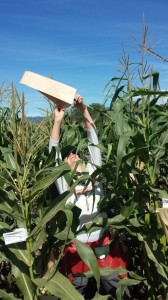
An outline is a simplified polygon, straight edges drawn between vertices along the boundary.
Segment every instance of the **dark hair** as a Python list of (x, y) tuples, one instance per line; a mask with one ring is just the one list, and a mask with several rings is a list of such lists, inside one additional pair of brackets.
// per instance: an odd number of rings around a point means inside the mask
[(62, 159), (63, 160), (71, 153), (77, 154), (76, 153), (76, 149), (77, 151), (76, 147), (75, 147), (71, 145), (68, 145), (66, 146), (61, 149), (61, 153)]

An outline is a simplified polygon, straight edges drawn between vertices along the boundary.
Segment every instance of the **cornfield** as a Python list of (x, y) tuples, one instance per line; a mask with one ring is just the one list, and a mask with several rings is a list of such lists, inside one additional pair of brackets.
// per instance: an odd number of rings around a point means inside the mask
[[(124, 52), (121, 62), (122, 70), (121, 76), (112, 78), (105, 87), (106, 95), (105, 101), (101, 104), (93, 104), (88, 108), (93, 117), (98, 131), (99, 143), (104, 163), (96, 171), (97, 182), (102, 181), (105, 193), (99, 204), (100, 211), (108, 213), (108, 222), (106, 226), (110, 229), (113, 239), (121, 248), (123, 244), (128, 247), (130, 254), (128, 277), (121, 279), (117, 289), (116, 296), (117, 300), (123, 299), (123, 290), (125, 285), (129, 286), (132, 291), (133, 299), (168, 300), (168, 261), (167, 257), (168, 251), (166, 237), (159, 216), (156, 212), (157, 208), (162, 207), (162, 198), (168, 198), (167, 174), (168, 168), (168, 125), (167, 102), (160, 104), (160, 99), (167, 99), (168, 92), (159, 90), (159, 73), (150, 68), (145, 61), (145, 56), (147, 52), (145, 35), (141, 48), (142, 60), (133, 70), (133, 64)], [(43, 121), (38, 124), (28, 122), (25, 113), (25, 97), (19, 95), (14, 85), (7, 86), (1, 85), (1, 102), (8, 101), (8, 105), (0, 107), (0, 234), (0, 295), (2, 299), (12, 300), (16, 299), (35, 300), (41, 295), (54, 295), (63, 300), (85, 299), (75, 289), (66, 277), (59, 272), (59, 263), (66, 243), (73, 240), (82, 259), (86, 260), (91, 271), (85, 276), (94, 276), (97, 283), (97, 293), (93, 299), (102, 300), (109, 297), (99, 295), (100, 273), (112, 271), (108, 269), (101, 270), (93, 259), (93, 252), (80, 242), (75, 239), (75, 225), (77, 221), (77, 214), (74, 208), (65, 206), (66, 201), (73, 192), (78, 181), (72, 184), (69, 192), (59, 195), (54, 183), (57, 178), (63, 175), (71, 182), (72, 174), (67, 164), (59, 161), (59, 165), (55, 168), (55, 148), (49, 155), (48, 148), (48, 142), (53, 123), (52, 104)], [(85, 129), (81, 126), (82, 118), (73, 107), (66, 111), (65, 120), (61, 135), (60, 146), (73, 143), (82, 154), (82, 160), (87, 160)], [(5, 245), (2, 234), (23, 227), (27, 229), (28, 235), (26, 242)], [(103, 227), (103, 219), (98, 217), (86, 228), (87, 232), (91, 232), (93, 227)], [(52, 266), (48, 271), (47, 266), (51, 259), (50, 253), (53, 253)], [(133, 82), (139, 76), (139, 86)], [(121, 272), (119, 267), (116, 272)]]

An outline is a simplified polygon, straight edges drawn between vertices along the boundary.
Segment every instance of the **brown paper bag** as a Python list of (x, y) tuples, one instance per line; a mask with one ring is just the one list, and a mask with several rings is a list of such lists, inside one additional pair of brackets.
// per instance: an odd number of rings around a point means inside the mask
[(163, 229), (166, 236), (167, 241), (168, 243), (168, 208), (157, 208), (156, 211), (159, 215)]
[(67, 107), (73, 104), (73, 101), (76, 93), (76, 89), (67, 85), (57, 81), (40, 75), (29, 71), (25, 71), (20, 81), (20, 83), (24, 84), (30, 87), (35, 89), (40, 92), (50, 100), (55, 103), (55, 104), (60, 105), (63, 107)]

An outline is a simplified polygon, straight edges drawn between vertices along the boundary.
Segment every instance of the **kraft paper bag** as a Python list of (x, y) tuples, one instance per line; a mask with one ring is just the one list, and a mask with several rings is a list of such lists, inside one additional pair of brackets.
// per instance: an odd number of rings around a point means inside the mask
[(157, 208), (156, 211), (159, 215), (163, 229), (168, 243), (168, 208)]
[(24, 84), (34, 89), (35, 89), (41, 93), (54, 103), (59, 106), (59, 105), (63, 107), (67, 107), (73, 104), (74, 98), (77, 90), (74, 88), (63, 83), (57, 81), (29, 71), (25, 71), (20, 81), (21, 84)]

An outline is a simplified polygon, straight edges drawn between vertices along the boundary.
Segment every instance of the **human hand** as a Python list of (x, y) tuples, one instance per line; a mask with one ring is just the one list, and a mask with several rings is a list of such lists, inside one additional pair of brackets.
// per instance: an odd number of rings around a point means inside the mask
[(79, 95), (79, 94), (75, 96), (74, 101), (75, 106), (81, 110), (83, 110), (87, 107), (86, 106), (83, 99), (81, 95)]
[(80, 109), (81, 112), (83, 116), (85, 123), (87, 129), (89, 130), (93, 130), (94, 127), (95, 129), (95, 125), (93, 120), (88, 110), (86, 105), (85, 104), (81, 95), (76, 95), (74, 101), (75, 106)]
[(54, 110), (55, 118), (56, 121), (60, 121), (60, 123), (63, 119), (64, 115), (64, 109), (60, 106), (56, 106)]

